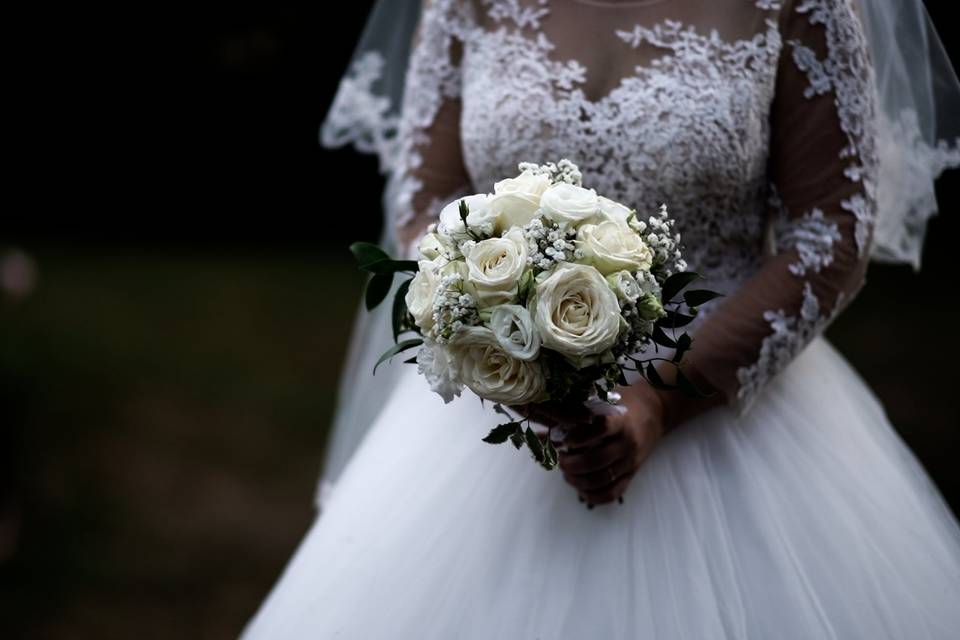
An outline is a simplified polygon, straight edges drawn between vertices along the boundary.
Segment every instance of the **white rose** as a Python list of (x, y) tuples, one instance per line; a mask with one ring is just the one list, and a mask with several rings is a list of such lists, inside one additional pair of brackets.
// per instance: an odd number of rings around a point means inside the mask
[(448, 258), (455, 254), (456, 245), (450, 238), (438, 233), (434, 232), (425, 235), (421, 240), (418, 247), (419, 253), (422, 259), (433, 260), (441, 256)]
[(652, 263), (653, 255), (650, 249), (639, 235), (622, 222), (611, 220), (605, 220), (597, 224), (584, 224), (578, 231), (578, 248), (581, 252), (583, 261), (593, 265), (605, 275), (621, 270), (636, 271), (649, 269)]
[(551, 185), (549, 177), (542, 174), (535, 174), (531, 171), (525, 171), (517, 177), (503, 180), (495, 184), (494, 191), (495, 195), (491, 200), (490, 205), (497, 216), (497, 230), (507, 230), (514, 226), (522, 226), (526, 224), (536, 216), (540, 206), (540, 199), (542, 195)]
[(470, 237), (465, 228), (460, 213), (460, 202), (464, 200), (468, 208), (467, 222), (471, 231), (488, 236), (493, 233), (496, 221), (496, 214), (490, 207), (490, 201), (492, 197), (488, 194), (476, 194), (457, 199), (443, 208), (439, 216), (438, 231), (455, 239), (465, 239)]
[(467, 327), (455, 335), (448, 345), (456, 365), (458, 379), (481, 398), (495, 402), (513, 405), (546, 400), (545, 379), (538, 362), (521, 360), (513, 357), (505, 350), (491, 329), (484, 327)]
[(563, 226), (575, 226), (596, 217), (600, 210), (600, 205), (598, 197), (595, 191), (566, 183), (559, 183), (546, 190), (541, 197), (540, 205), (543, 210), (545, 217)]
[(598, 196), (601, 218), (616, 220), (626, 223), (628, 219), (633, 211), (628, 207), (620, 203), (601, 196)]
[(528, 247), (521, 230), (515, 228), (500, 238), (492, 238), (474, 243), (466, 243), (462, 247), (468, 270), (467, 280), (475, 286), (480, 302), (487, 306), (509, 302), (515, 296), (518, 282), (527, 266)]
[(489, 325), (501, 345), (511, 356), (523, 360), (535, 360), (539, 353), (541, 341), (529, 311), (524, 307), (517, 305), (499, 305), (492, 310)]
[(494, 193), (498, 195), (510, 193), (518, 193), (538, 198), (552, 185), (548, 176), (544, 174), (537, 174), (527, 169), (515, 178), (504, 179), (494, 184)]
[(537, 216), (540, 210), (540, 204), (539, 199), (522, 194), (506, 193), (492, 197), (490, 207), (496, 216), (496, 222), (495, 231), (503, 231), (515, 227), (521, 227), (527, 224)]
[(539, 331), (543, 345), (564, 355), (579, 368), (596, 363), (600, 355), (608, 350), (615, 344), (623, 322), (617, 297), (601, 274), (592, 267), (578, 264), (562, 263), (538, 285), (532, 305), (534, 320)]
[(610, 275), (606, 278), (611, 287), (620, 299), (635, 303), (643, 293), (635, 277), (629, 271), (623, 270)]
[(430, 340), (426, 340), (417, 354), (418, 372), (426, 378), (432, 390), (440, 395), (446, 404), (451, 402), (455, 396), (460, 396), (464, 385), (458, 381), (456, 368), (447, 351), (440, 345)]
[(418, 327), (425, 333), (433, 327), (433, 307), (436, 294), (441, 279), (440, 268), (440, 259), (433, 261), (423, 260), (419, 261), (419, 270), (412, 280), (405, 297), (406, 304)]

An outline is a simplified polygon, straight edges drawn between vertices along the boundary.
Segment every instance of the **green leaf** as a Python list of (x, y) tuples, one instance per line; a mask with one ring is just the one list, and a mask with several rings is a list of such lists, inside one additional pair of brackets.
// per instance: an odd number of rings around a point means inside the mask
[(677, 372), (677, 385), (681, 392), (689, 396), (699, 398), (707, 398), (713, 396), (716, 392), (707, 393), (701, 390), (695, 385), (683, 374), (682, 370), (678, 367)]
[(683, 289), (695, 280), (701, 277), (698, 273), (686, 271), (688, 272), (679, 272), (674, 274), (667, 279), (662, 288), (662, 301), (664, 305), (672, 301), (675, 296)]
[(383, 354), (375, 365), (374, 370), (374, 375), (378, 366), (398, 354), (423, 344), (423, 339), (416, 338), (402, 341), (396, 344), (387, 350)]
[(675, 386), (666, 384), (663, 380), (653, 363), (651, 362), (647, 364), (646, 371), (646, 376), (648, 380), (654, 388), (667, 390), (676, 388)]
[(677, 347), (677, 343), (668, 336), (667, 336), (662, 327), (658, 324), (656, 324), (651, 337), (653, 341), (660, 345), (670, 348), (674, 348)]
[(519, 430), (510, 435), (510, 440), (515, 447), (518, 451), (523, 445), (525, 441), (524, 434)]
[(489, 434), (481, 440), (491, 444), (499, 444), (504, 442), (512, 435), (518, 432), (522, 428), (519, 422), (509, 422), (507, 423), (501, 424), (491, 430)]
[(392, 316), (393, 336), (396, 343), (400, 334), (404, 329), (404, 326), (408, 313), (405, 297), (409, 289), (412, 279), (408, 279), (402, 283), (395, 294), (392, 312)]
[(390, 260), (389, 255), (384, 252), (380, 247), (374, 244), (366, 242), (356, 242), (350, 245), (350, 250), (361, 269), (366, 269), (367, 265), (386, 260)]
[(678, 338), (676, 350), (672, 359), (673, 363), (679, 363), (686, 351), (690, 350), (692, 344), (692, 340), (688, 333), (684, 333)]
[(558, 463), (558, 453), (552, 441), (548, 439), (544, 446), (544, 462), (540, 464), (549, 470), (556, 467)]
[(687, 325), (694, 320), (695, 316), (681, 313), (676, 311), (668, 310), (665, 316), (656, 321), (656, 325), (666, 329), (680, 328)]
[(684, 298), (685, 304), (689, 307), (697, 307), (719, 297), (723, 297), (723, 294), (709, 290), (703, 289), (696, 290), (689, 290), (684, 293)]
[(394, 273), (400, 271), (418, 271), (419, 267), (417, 261), (403, 260), (394, 260), (378, 246), (367, 242), (356, 242), (351, 245), (350, 249), (354, 256), (359, 268), (373, 273), (384, 274)]
[(415, 356), (403, 361), (403, 363), (408, 364), (417, 364), (417, 357)]
[(388, 274), (374, 274), (370, 279), (367, 285), (365, 298), (366, 310), (371, 311), (379, 305), (386, 297), (391, 289), (393, 278), (393, 273)]
[(537, 434), (528, 426), (524, 434), (525, 441), (533, 456), (536, 461), (541, 463), (545, 460), (543, 446)]

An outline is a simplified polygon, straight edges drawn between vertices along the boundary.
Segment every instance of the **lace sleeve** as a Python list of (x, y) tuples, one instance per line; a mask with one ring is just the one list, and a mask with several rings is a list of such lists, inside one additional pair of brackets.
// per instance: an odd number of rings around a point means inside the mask
[(781, 23), (784, 44), (779, 63), (775, 96), (771, 109), (771, 137), (769, 171), (771, 182), (771, 213), (777, 249), (756, 273), (718, 306), (697, 331), (695, 345), (686, 366), (723, 393), (728, 403), (745, 413), (765, 385), (832, 321), (864, 284), (876, 207), (876, 96), (869, 51), (854, 0), (796, 0), (783, 8)]
[(410, 256), (414, 250), (416, 241), (428, 224), (436, 219), (441, 205), (469, 191), (470, 181), (464, 165), (460, 140), (461, 86), (460, 63), (472, 20), (470, 3), (456, 0), (424, 0), (421, 16), (415, 33), (405, 80), (403, 102), (398, 136), (400, 145), (396, 168), (387, 195), (387, 220), (397, 240), (397, 246), (402, 254)]

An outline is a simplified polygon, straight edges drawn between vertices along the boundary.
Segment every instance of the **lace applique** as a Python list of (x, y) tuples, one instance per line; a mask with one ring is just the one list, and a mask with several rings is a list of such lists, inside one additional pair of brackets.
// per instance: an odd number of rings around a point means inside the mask
[(797, 276), (805, 276), (808, 270), (818, 273), (833, 262), (833, 245), (841, 240), (841, 235), (835, 222), (825, 219), (823, 212), (816, 208), (799, 218), (782, 218), (777, 233), (779, 249), (795, 249), (799, 256), (799, 261), (789, 265), (790, 272)]
[(355, 61), (343, 79), (321, 130), (321, 142), (326, 147), (339, 147), (352, 142), (360, 152), (377, 154), (381, 172), (389, 171), (395, 166), (397, 155), (397, 133), (400, 117), (390, 112), (395, 108), (388, 97), (375, 94), (373, 86), (382, 79), (384, 60), (378, 51), (368, 51)]
[[(804, 91), (804, 98), (808, 100), (832, 91), (840, 127), (849, 142), (838, 156), (851, 162), (843, 171), (845, 178), (862, 185), (862, 191), (840, 201), (840, 207), (855, 217), (854, 240), (859, 258), (865, 258), (877, 212), (875, 179), (878, 171), (878, 159), (876, 147), (876, 98), (865, 38), (849, 3), (832, 0), (800, 0), (794, 11), (807, 16), (810, 25), (823, 25), (827, 47), (826, 58), (821, 61), (812, 49), (795, 40), (787, 40), (793, 49), (793, 60), (799, 70), (806, 74), (809, 84)], [(743, 412), (760, 390), (836, 317), (842, 306), (858, 293), (862, 282), (846, 292), (841, 290), (830, 313), (821, 316), (820, 303), (813, 291), (810, 280), (803, 282), (803, 297), (799, 316), (789, 316), (782, 310), (764, 312), (764, 319), (769, 323), (773, 333), (764, 338), (755, 364), (737, 369), (738, 388), (737, 396)], [(800, 259), (787, 267), (798, 278), (818, 273), (834, 262), (833, 246), (844, 241), (836, 223), (826, 219), (822, 210), (816, 208), (799, 218), (788, 218), (782, 210), (778, 248), (796, 250)]]
[[(879, 127), (880, 135), (878, 146), (885, 161), (881, 163), (877, 196), (880, 214), (875, 231), (873, 258), (883, 261), (911, 263), (917, 270), (920, 266), (920, 257), (928, 220), (937, 210), (936, 195), (931, 181), (946, 169), (960, 167), (960, 137), (951, 144), (942, 139), (935, 148), (926, 143), (922, 136), (916, 110), (903, 110), (894, 122), (885, 115)], [(893, 215), (894, 212), (905, 212), (903, 216)], [(891, 212), (889, 219), (884, 217), (885, 212)]]
[(799, 42), (787, 41), (793, 47), (794, 61), (798, 68), (807, 74), (810, 84), (803, 95), (807, 98), (833, 91), (841, 129), (848, 136), (849, 146), (841, 152), (841, 158), (851, 158), (851, 164), (845, 170), (845, 175), (853, 181), (863, 183), (865, 193), (842, 203), (844, 208), (854, 214), (857, 219), (855, 237), (859, 256), (864, 256), (867, 250), (871, 228), (875, 220), (876, 184), (868, 177), (875, 176), (878, 159), (876, 147), (875, 86), (869, 61), (866, 37), (849, 2), (833, 0), (800, 0), (794, 10), (801, 14), (806, 14), (811, 25), (822, 25), (825, 30), (827, 58), (819, 61), (814, 51)]
[(540, 20), (550, 12), (546, 6), (549, 0), (537, 0), (536, 6), (528, 7), (521, 7), (519, 0), (483, 0), (484, 4), (489, 5), (487, 14), (497, 22), (508, 20), (513, 22), (520, 28), (528, 27), (534, 29), (540, 29)]
[(737, 378), (740, 386), (737, 392), (737, 398), (741, 414), (746, 413), (758, 394), (776, 374), (786, 367), (823, 328), (832, 322), (849, 300), (841, 292), (829, 314), (821, 316), (819, 302), (809, 282), (804, 282), (803, 299), (799, 316), (789, 316), (782, 310), (765, 312), (763, 317), (769, 324), (773, 332), (763, 340), (757, 361), (752, 365), (738, 369)]

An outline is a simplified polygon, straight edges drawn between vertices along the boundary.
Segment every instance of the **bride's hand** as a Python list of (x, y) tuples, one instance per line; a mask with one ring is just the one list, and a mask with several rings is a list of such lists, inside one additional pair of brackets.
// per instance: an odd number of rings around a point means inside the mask
[(573, 486), (589, 506), (607, 503), (620, 499), (634, 475), (666, 430), (665, 409), (662, 396), (648, 384), (640, 383), (618, 389), (622, 396), (621, 404), (628, 410), (621, 415), (599, 416), (588, 422), (580, 423), (568, 431), (564, 440), (565, 449), (560, 452), (559, 465), (567, 482)]

